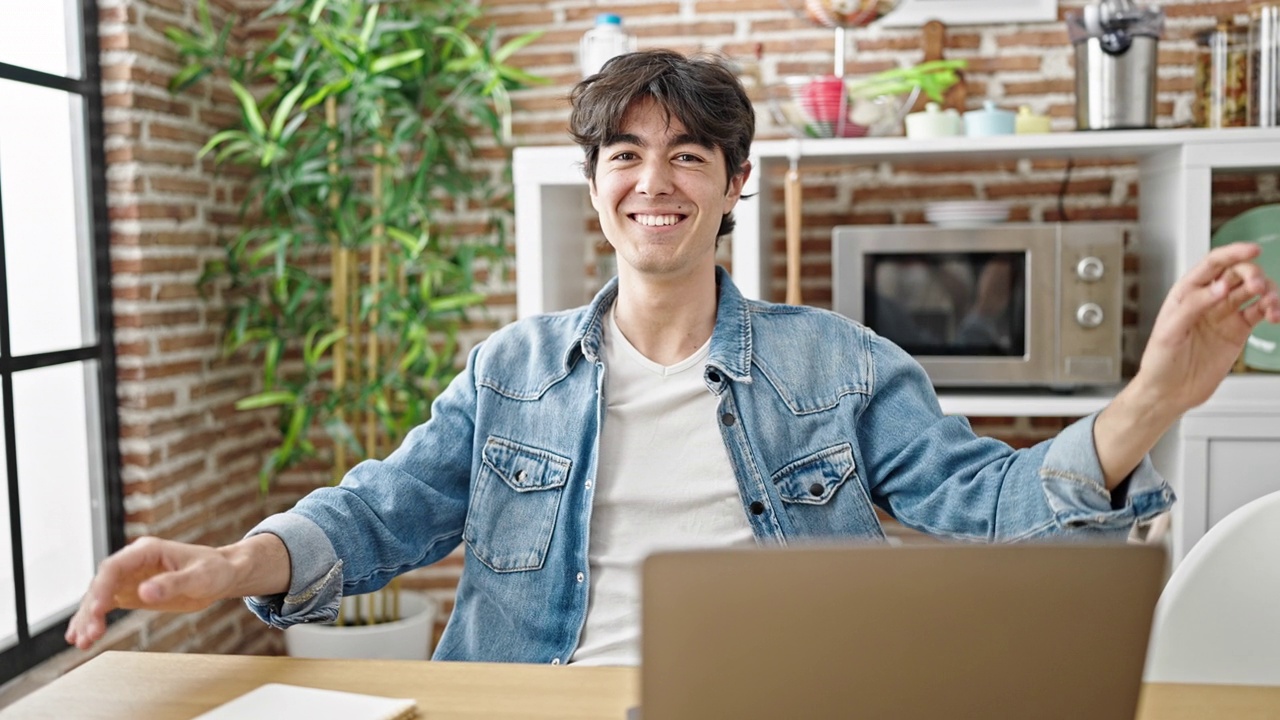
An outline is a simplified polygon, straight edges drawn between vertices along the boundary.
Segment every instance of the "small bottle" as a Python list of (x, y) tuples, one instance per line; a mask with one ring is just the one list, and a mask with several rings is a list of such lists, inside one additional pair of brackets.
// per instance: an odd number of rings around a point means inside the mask
[(635, 38), (624, 31), (622, 27), (622, 19), (619, 15), (607, 13), (597, 15), (595, 26), (583, 35), (580, 46), (580, 59), (584, 78), (596, 74), (608, 60), (619, 55), (635, 51), (636, 47)]

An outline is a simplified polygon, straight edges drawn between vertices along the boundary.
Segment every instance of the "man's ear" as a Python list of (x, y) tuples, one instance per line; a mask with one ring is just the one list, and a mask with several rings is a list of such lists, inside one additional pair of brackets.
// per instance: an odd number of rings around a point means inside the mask
[(733, 207), (741, 196), (745, 183), (749, 177), (752, 170), (752, 166), (750, 161), (744, 161), (739, 172), (730, 178), (728, 187), (726, 193), (726, 198), (730, 203), (730, 209)]
[(594, 179), (590, 178), (588, 180), (589, 196), (593, 207), (598, 213), (600, 209), (597, 204), (598, 195)]

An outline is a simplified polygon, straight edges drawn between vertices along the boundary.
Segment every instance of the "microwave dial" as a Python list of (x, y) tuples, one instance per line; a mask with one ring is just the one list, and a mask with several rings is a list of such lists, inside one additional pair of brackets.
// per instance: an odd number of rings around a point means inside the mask
[(1101, 306), (1096, 303), (1090, 302), (1080, 305), (1076, 312), (1076, 319), (1079, 325), (1085, 328), (1095, 328), (1101, 325), (1104, 320), (1104, 312)]
[(1100, 258), (1093, 256), (1089, 256), (1080, 260), (1076, 267), (1077, 276), (1082, 280), (1086, 282), (1096, 282), (1101, 280), (1105, 273), (1105, 267), (1103, 262)]

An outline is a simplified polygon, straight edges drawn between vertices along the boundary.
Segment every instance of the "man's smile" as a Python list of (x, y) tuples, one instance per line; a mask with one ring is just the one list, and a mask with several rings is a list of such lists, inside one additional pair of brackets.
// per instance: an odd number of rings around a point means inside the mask
[(639, 213), (632, 213), (627, 216), (642, 226), (651, 227), (664, 227), (677, 225), (685, 219), (687, 215), (676, 213), (659, 214)]

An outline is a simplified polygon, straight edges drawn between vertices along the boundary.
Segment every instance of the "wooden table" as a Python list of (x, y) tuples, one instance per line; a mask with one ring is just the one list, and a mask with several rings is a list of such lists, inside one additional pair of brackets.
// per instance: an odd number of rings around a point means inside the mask
[[(2, 718), (41, 718), (186, 720), (265, 683), (275, 682), (417, 699), (421, 720), (623, 720), (626, 709), (639, 703), (639, 672), (633, 668), (590, 668), (478, 663), (314, 660), (273, 657), (107, 652), (5, 709)], [(1280, 717), (1280, 687), (1150, 684), (1144, 687), (1138, 720), (1260, 719)]]

